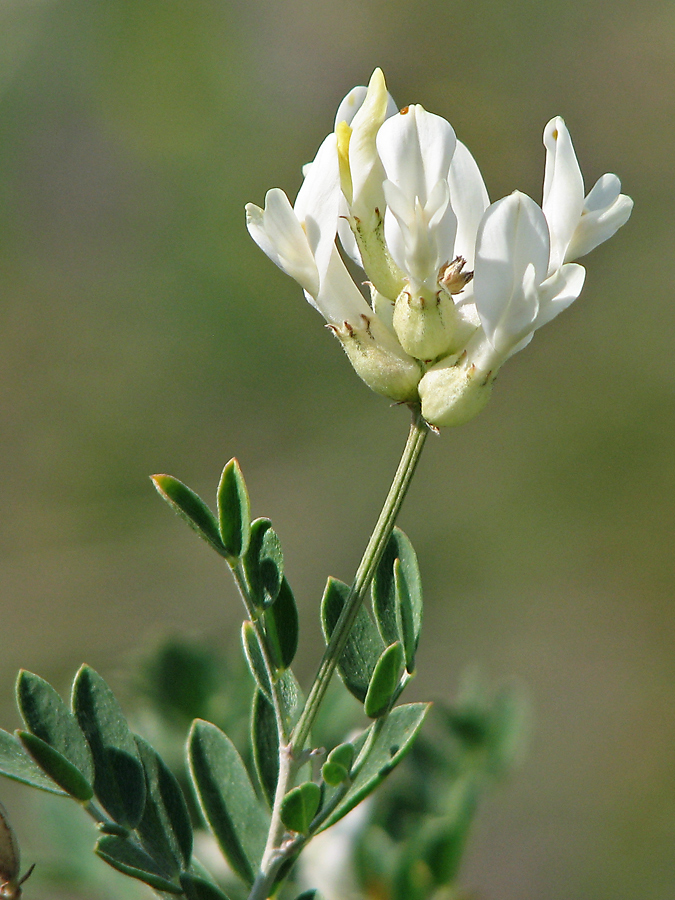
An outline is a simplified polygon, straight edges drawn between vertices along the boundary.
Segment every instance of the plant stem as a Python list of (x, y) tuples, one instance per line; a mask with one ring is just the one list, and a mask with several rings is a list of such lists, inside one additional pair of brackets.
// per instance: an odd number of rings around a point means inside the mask
[(430, 428), (421, 416), (418, 408), (413, 408), (413, 419), (405, 447), (391, 486), (358, 568), (344, 607), (326, 649), (310, 691), (302, 714), (291, 735), (291, 744), (296, 754), (302, 752), (324, 696), (346, 643), (361, 603), (393, 530), (397, 517), (411, 481)]
[(388, 542), (430, 429), (421, 416), (419, 407), (414, 407), (411, 427), (403, 453), (381, 512), (363, 555), (342, 611), (321, 662), (302, 713), (287, 745), (280, 741), (280, 768), (269, 834), (259, 873), (251, 889), (248, 900), (265, 900), (272, 889), (275, 877), (283, 861), (298, 852), (309, 837), (298, 835), (282, 849), (281, 844), (285, 830), (280, 817), (281, 804), (287, 791), (292, 787), (293, 778), (318, 711), (347, 640), (362, 601)]

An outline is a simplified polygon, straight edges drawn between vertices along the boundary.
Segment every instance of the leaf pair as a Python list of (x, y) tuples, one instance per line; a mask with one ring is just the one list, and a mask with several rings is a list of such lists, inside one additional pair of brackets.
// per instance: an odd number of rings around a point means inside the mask
[(243, 476), (237, 460), (233, 458), (223, 469), (217, 493), (217, 518), (199, 496), (186, 485), (172, 476), (164, 474), (152, 475), (153, 483), (160, 494), (179, 515), (218, 553), (233, 565), (245, 554), (249, 544), (251, 527), (249, 497)]
[[(348, 690), (364, 704), (364, 710), (369, 717), (378, 718), (389, 710), (402, 690), (404, 671), (412, 672), (421, 629), (422, 611), (421, 583), (416, 555), (409, 541), (402, 531), (395, 529), (386, 547), (373, 579), (373, 608), (375, 623), (363, 605), (359, 608), (355, 621), (338, 663), (338, 670)], [(334, 579), (329, 579), (323, 596), (321, 613), (324, 633), (327, 643), (333, 634), (350, 594), (349, 586)]]

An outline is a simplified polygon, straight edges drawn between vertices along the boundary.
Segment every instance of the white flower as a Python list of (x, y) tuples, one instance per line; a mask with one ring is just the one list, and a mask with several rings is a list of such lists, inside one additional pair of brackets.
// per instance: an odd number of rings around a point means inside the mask
[[(561, 117), (550, 120), (543, 135), (547, 153), (542, 208), (519, 191), (491, 205), (478, 165), (446, 121), (415, 104), (397, 113), (380, 70), (375, 70), (367, 88), (355, 87), (340, 104), (333, 132), (323, 142), (314, 161), (305, 168), (305, 180), (293, 207), (278, 188), (268, 192), (264, 209), (247, 205), (248, 231), (269, 257), (302, 286), (309, 301), (320, 311), (343, 346), (358, 374), (372, 389), (395, 400), (421, 404), (422, 413), (432, 426), (459, 424), (476, 414), (488, 399), (494, 377), (505, 360), (528, 344), (535, 331), (572, 303), (582, 289), (585, 269), (571, 262), (611, 236), (629, 217), (633, 202), (621, 192), (617, 176), (603, 175), (585, 199), (583, 181), (569, 134)], [(337, 247), (336, 236), (346, 254), (363, 269), (370, 291), (370, 305), (350, 276)]]

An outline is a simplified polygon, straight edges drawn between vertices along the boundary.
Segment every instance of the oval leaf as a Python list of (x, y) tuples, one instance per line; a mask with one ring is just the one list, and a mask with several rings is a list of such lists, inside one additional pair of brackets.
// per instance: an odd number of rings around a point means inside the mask
[[(422, 620), (422, 592), (420, 572), (416, 554), (411, 543), (403, 531), (395, 527), (376, 570), (372, 585), (372, 595), (373, 609), (378, 629), (385, 643), (391, 644), (398, 640), (402, 641), (405, 649), (408, 671), (412, 671), (414, 664), (414, 656), (419, 642)], [(399, 563), (399, 573), (397, 578), (395, 568), (397, 559)]]
[(287, 581), (284, 577), (274, 604), (264, 610), (263, 622), (268, 645), (276, 668), (285, 669), (291, 665), (297, 651), (299, 634), (299, 626), (298, 611), (293, 593)]
[(3, 730), (0, 730), (0, 774), (11, 779), (34, 787), (47, 792), (62, 795), (66, 795), (65, 791), (61, 788), (49, 777), (43, 771), (26, 752), (16, 737)]
[(273, 805), (279, 770), (279, 743), (276, 718), (272, 704), (260, 690), (255, 690), (252, 708), (251, 735), (254, 764), (263, 794), (271, 810)]
[[(358, 613), (343, 652), (338, 663), (338, 671), (346, 687), (359, 701), (364, 702), (375, 668), (384, 648), (382, 640), (367, 611), (361, 606)], [(333, 578), (329, 578), (322, 600), (321, 610), (322, 624), (326, 643), (330, 640), (350, 591), (349, 586)]]
[(188, 741), (188, 757), (191, 775), (204, 816), (231, 866), (248, 885), (252, 884), (263, 853), (269, 826), (269, 817), (260, 806), (246, 769), (236, 749), (227, 736), (214, 725), (197, 719), (193, 724)]
[[(342, 800), (322, 825), (321, 832), (340, 819), (371, 793), (398, 764), (410, 749), (421, 727), (430, 704), (422, 703), (414, 703), (395, 707), (383, 723), (379, 734), (367, 751), (365, 760), (357, 759), (357, 773), (352, 784)], [(357, 743), (357, 749), (369, 745), (368, 739), (373, 728), (379, 727), (379, 723), (375, 723), (361, 735)], [(330, 794), (326, 799), (326, 803), (330, 803)]]
[[(16, 689), (17, 702), (28, 731), (47, 744), (79, 772), (82, 782), (92, 785), (94, 776), (94, 767), (90, 749), (85, 737), (78, 723), (66, 704), (52, 686), (38, 676), (25, 670), (20, 670), (17, 680)], [(77, 799), (89, 799), (81, 796)]]
[(81, 802), (88, 802), (92, 797), (94, 792), (92, 786), (76, 767), (60, 753), (47, 743), (32, 733), (18, 730), (16, 735), (27, 751), (41, 768), (48, 775), (71, 796)]
[(246, 552), (249, 544), (250, 534), (250, 507), (248, 494), (244, 479), (237, 460), (233, 458), (225, 467), (222, 473), (217, 494), (218, 520), (221, 541), (228, 555), (233, 559), (240, 559)]
[(268, 518), (258, 518), (251, 525), (249, 546), (243, 559), (243, 565), (252, 600), (258, 608), (263, 608), (272, 604), (277, 598), (283, 580), (284, 566), (283, 555), (279, 539)]
[(89, 744), (94, 762), (94, 790), (98, 799), (113, 819), (120, 825), (134, 829), (139, 823), (143, 813), (146, 792), (144, 771), (135, 742), (114, 694), (101, 676), (88, 666), (82, 666), (74, 680), (72, 701), (74, 713)]
[(281, 820), (290, 831), (306, 834), (309, 832), (312, 821), (318, 811), (321, 800), (321, 788), (313, 782), (307, 782), (296, 787), (286, 794), (283, 800), (281, 808)]
[(199, 496), (183, 483), (172, 476), (164, 474), (153, 475), (151, 479), (160, 495), (212, 548), (222, 556), (228, 557), (227, 551), (221, 540), (217, 522), (215, 517), (209, 508)]
[(183, 892), (181, 887), (170, 880), (165, 873), (146, 852), (124, 838), (111, 835), (105, 835), (98, 840), (95, 849), (96, 854), (114, 868), (129, 876), (145, 882), (156, 890), (178, 895)]
[(322, 767), (321, 773), (324, 781), (329, 785), (334, 787), (348, 780), (349, 776), (349, 772), (346, 768), (339, 764), (326, 761)]
[(403, 672), (405, 660), (402, 642), (396, 642), (384, 650), (375, 668), (368, 690), (364, 705), (364, 712), (371, 718), (377, 718), (387, 712), (396, 695)]
[(188, 808), (178, 781), (152, 746), (136, 735), (136, 741), (146, 777), (146, 801), (142, 819), (137, 828), (137, 832), (145, 848), (155, 860), (161, 863), (174, 874), (189, 867), (192, 853), (193, 835)]

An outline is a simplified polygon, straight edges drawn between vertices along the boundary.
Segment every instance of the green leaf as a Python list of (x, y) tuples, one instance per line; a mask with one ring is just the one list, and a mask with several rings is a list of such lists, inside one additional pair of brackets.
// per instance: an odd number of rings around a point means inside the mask
[(0, 774), (11, 779), (53, 794), (63, 795), (67, 793), (62, 789), (49, 777), (43, 771), (25, 751), (18, 739), (4, 730), (0, 730)]
[(279, 745), (276, 718), (272, 704), (259, 688), (254, 695), (252, 709), (251, 733), (253, 757), (257, 775), (264, 796), (270, 808), (273, 804), (279, 772)]
[(216, 519), (212, 512), (200, 497), (182, 482), (172, 476), (164, 474), (152, 475), (152, 480), (161, 497), (218, 553), (222, 556), (228, 557), (227, 551), (221, 540)]
[(322, 776), (325, 782), (332, 786), (336, 786), (348, 780), (353, 762), (355, 753), (355, 748), (353, 744), (349, 743), (343, 743), (334, 748), (328, 755), (327, 759), (322, 768)]
[(236, 559), (243, 557), (248, 548), (250, 536), (250, 507), (248, 494), (244, 479), (237, 460), (233, 458), (225, 467), (222, 473), (217, 494), (218, 519), (220, 532), (220, 538), (229, 557)]
[(271, 702), (272, 700), (272, 690), (268, 676), (262, 651), (255, 627), (250, 621), (247, 620), (242, 623), (242, 642), (245, 656), (250, 670), (259, 688)]
[(217, 886), (203, 878), (187, 873), (183, 873), (180, 877), (180, 881), (187, 900), (228, 900), (228, 897)]
[(112, 691), (100, 675), (86, 665), (81, 667), (74, 681), (72, 701), (74, 713), (89, 744), (94, 762), (94, 791), (99, 801), (117, 824), (134, 829), (139, 823), (143, 814), (146, 792), (144, 771), (135, 742), (119, 705)]
[[(367, 611), (362, 606), (358, 612), (353, 626), (338, 665), (338, 671), (349, 691), (363, 703), (376, 666), (384, 647), (382, 640)], [(321, 610), (322, 624), (325, 638), (327, 643), (334, 631), (350, 590), (348, 585), (329, 577), (322, 600)]]
[(263, 608), (272, 604), (276, 600), (280, 590), (284, 573), (283, 555), (279, 539), (268, 518), (258, 518), (251, 525), (249, 546), (243, 559), (243, 565), (252, 600), (258, 608)]
[(182, 888), (169, 880), (165, 871), (143, 850), (121, 837), (110, 835), (105, 835), (98, 840), (95, 849), (96, 854), (111, 866), (129, 876), (145, 882), (156, 890), (174, 894), (182, 894)]
[(136, 741), (146, 777), (146, 801), (142, 819), (137, 828), (137, 832), (145, 848), (155, 860), (162, 863), (174, 874), (189, 867), (192, 853), (193, 835), (188, 808), (178, 781), (152, 746), (136, 735)]
[[(340, 819), (377, 788), (384, 779), (398, 764), (409, 750), (420, 729), (430, 704), (422, 703), (414, 703), (395, 707), (387, 718), (375, 723), (361, 735), (355, 744), (358, 751), (366, 747), (366, 755), (364, 760), (358, 759), (356, 765), (357, 773), (349, 790), (333, 812), (323, 824), (320, 830), (325, 830)], [(369, 745), (369, 739), (374, 729), (380, 730), (373, 743)], [(325, 802), (330, 802), (329, 794)]]
[(384, 642), (389, 645), (400, 639), (405, 649), (407, 670), (413, 672), (414, 660), (421, 632), (422, 618), (422, 589), (417, 556), (407, 536), (400, 529), (395, 528), (376, 570), (372, 585), (373, 610), (378, 628)]
[(236, 749), (227, 736), (213, 724), (197, 719), (193, 724), (188, 740), (188, 757), (191, 775), (204, 816), (231, 866), (248, 885), (252, 884), (263, 854), (270, 818), (260, 806), (246, 769)]
[(28, 731), (49, 745), (70, 763), (80, 774), (85, 782), (92, 784), (94, 775), (94, 765), (89, 746), (83, 733), (71, 711), (53, 687), (40, 677), (25, 670), (21, 670), (18, 675), (16, 687), (17, 702)]
[(60, 753), (47, 743), (32, 733), (19, 730), (16, 735), (28, 752), (42, 769), (48, 775), (71, 796), (81, 802), (88, 802), (92, 797), (94, 792), (92, 786), (76, 767)]
[(377, 718), (387, 712), (396, 695), (402, 676), (405, 662), (403, 646), (400, 642), (396, 642), (384, 650), (375, 668), (364, 703), (364, 711), (369, 718)]
[(297, 607), (293, 593), (287, 581), (284, 577), (274, 604), (265, 609), (262, 617), (268, 644), (275, 666), (281, 669), (286, 669), (291, 665), (297, 650), (299, 634), (299, 624)]
[(309, 832), (311, 824), (319, 808), (321, 800), (321, 788), (313, 782), (306, 782), (290, 790), (283, 799), (281, 809), (281, 820), (290, 831), (306, 834)]

